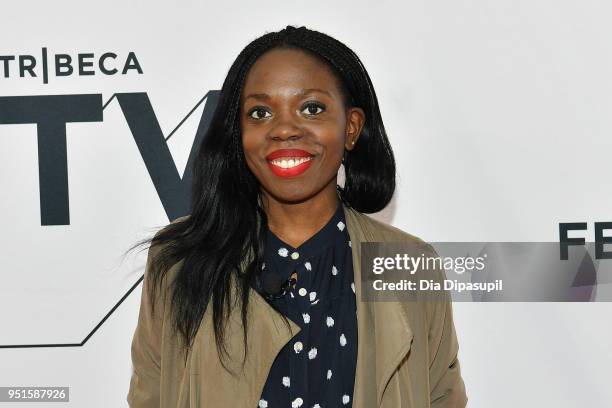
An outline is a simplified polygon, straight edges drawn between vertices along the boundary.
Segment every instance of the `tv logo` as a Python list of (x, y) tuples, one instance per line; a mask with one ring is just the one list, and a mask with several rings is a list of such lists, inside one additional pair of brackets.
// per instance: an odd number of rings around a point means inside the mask
[[(0, 124), (37, 124), (41, 225), (70, 225), (69, 206), (66, 124), (76, 122), (103, 122), (103, 109), (114, 99), (118, 102), (164, 208), (170, 220), (188, 214), (191, 191), (192, 169), (196, 154), (214, 113), (220, 91), (209, 91), (180, 122), (170, 135), (164, 136), (147, 93), (116, 93), (103, 105), (102, 94), (15, 96), (0, 97)], [(206, 100), (193, 143), (182, 180), (167, 144), (167, 140), (204, 101)]]

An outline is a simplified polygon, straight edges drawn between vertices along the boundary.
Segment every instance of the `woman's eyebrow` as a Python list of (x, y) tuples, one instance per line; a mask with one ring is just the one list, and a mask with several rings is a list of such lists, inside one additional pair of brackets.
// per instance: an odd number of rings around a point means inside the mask
[[(298, 96), (303, 96), (314, 92), (318, 92), (323, 93), (329, 96), (330, 97), (332, 97), (331, 93), (325, 90), (317, 88), (309, 88), (307, 89), (302, 89), (298, 91), (293, 95)], [(269, 95), (265, 93), (252, 93), (245, 97), (245, 101), (250, 98), (258, 99), (261, 100), (265, 100), (270, 99), (270, 95)]]

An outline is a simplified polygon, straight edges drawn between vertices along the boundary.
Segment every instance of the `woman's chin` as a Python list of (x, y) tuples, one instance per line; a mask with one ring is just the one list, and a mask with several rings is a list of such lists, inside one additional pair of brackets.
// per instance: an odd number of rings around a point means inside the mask
[(268, 192), (276, 201), (287, 204), (298, 204), (308, 200), (314, 196), (316, 192), (306, 188), (302, 185), (297, 184), (289, 188), (279, 189), (277, 188), (273, 191), (268, 190)]

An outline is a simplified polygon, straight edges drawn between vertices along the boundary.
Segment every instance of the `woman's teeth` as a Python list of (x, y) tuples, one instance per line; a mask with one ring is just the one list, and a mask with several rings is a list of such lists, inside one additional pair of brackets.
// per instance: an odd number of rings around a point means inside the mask
[(300, 157), (281, 159), (276, 159), (271, 161), (271, 163), (277, 166), (285, 169), (294, 167), (312, 159), (312, 155), (311, 157)]

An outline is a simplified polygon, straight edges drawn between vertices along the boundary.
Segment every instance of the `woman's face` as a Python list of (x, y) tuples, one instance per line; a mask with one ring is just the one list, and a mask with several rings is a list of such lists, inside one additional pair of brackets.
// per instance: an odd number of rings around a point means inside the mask
[(318, 59), (299, 50), (289, 49), (272, 49), (261, 56), (253, 65), (247, 74), (241, 96), (241, 122), (243, 147), (248, 166), (259, 181), (265, 194), (280, 202), (293, 203), (308, 200), (322, 192), (336, 194), (337, 175), (345, 148), (350, 151), (355, 145), (365, 119), (363, 109), (344, 106), (340, 88), (336, 78), (330, 68)]

